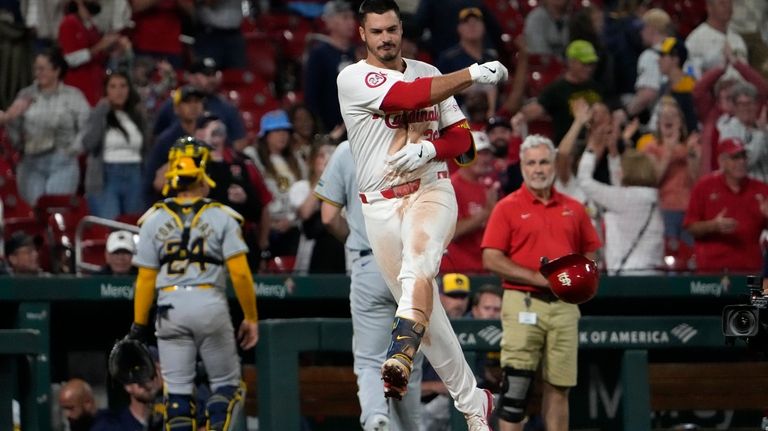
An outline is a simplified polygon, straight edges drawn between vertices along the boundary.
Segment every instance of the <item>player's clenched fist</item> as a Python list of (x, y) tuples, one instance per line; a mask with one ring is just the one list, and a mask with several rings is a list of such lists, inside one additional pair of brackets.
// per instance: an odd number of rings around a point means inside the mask
[(418, 169), (434, 158), (436, 154), (435, 146), (432, 142), (425, 140), (420, 140), (415, 143), (408, 143), (402, 148), (394, 154), (388, 156), (387, 163), (391, 166), (393, 170), (400, 172), (409, 172)]
[(492, 61), (481, 64), (476, 63), (468, 67), (473, 82), (483, 84), (497, 84), (507, 80), (508, 76), (508, 70), (500, 61)]

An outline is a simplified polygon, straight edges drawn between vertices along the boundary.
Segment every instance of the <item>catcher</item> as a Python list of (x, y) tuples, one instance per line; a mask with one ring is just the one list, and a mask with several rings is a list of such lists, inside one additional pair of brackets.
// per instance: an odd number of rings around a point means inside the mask
[(139, 220), (140, 229), (138, 250), (132, 262), (139, 268), (134, 299), (134, 320), (127, 338), (145, 342), (149, 335), (149, 313), (156, 298), (157, 304), (156, 332), (162, 375), (165, 385), (165, 430), (190, 431), (197, 430), (194, 388), (196, 357), (200, 356), (207, 372), (212, 393), (205, 406), (207, 430), (225, 431), (232, 427), (233, 419), (240, 412), (245, 393), (233, 328), (230, 320), (226, 292), (225, 268), (229, 273), (238, 300), (245, 316), (237, 334), (240, 346), (246, 350), (254, 347), (258, 339), (257, 312), (253, 280), (246, 258), (248, 249), (243, 240), (240, 225), (244, 221), (238, 213), (226, 206), (205, 197), (215, 184), (205, 172), (210, 146), (189, 136), (177, 141), (169, 152), (169, 169), (165, 176), (168, 181), (162, 193), (175, 192), (175, 196), (158, 202)]

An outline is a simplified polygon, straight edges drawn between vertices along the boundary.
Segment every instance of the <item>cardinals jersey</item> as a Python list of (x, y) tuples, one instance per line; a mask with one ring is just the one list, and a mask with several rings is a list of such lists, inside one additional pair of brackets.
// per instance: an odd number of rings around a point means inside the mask
[(442, 160), (433, 160), (417, 170), (397, 174), (386, 163), (387, 156), (395, 153), (409, 142), (417, 142), (420, 138), (431, 141), (438, 139), (441, 129), (465, 119), (463, 114), (454, 98), (450, 97), (438, 104), (411, 111), (385, 112), (380, 109), (381, 103), (393, 85), (400, 81), (411, 82), (422, 77), (440, 76), (440, 70), (426, 63), (409, 59), (403, 59), (406, 65), (404, 73), (398, 71), (373, 66), (362, 60), (343, 69), (337, 77), (338, 92), (342, 116), (345, 123), (356, 168), (356, 175), (360, 192), (371, 192), (384, 189), (435, 173), (446, 170), (446, 163)]

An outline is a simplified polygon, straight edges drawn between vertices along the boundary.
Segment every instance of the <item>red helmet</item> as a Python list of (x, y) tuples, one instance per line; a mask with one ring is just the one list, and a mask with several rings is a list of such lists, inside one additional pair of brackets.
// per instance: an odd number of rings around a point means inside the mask
[(569, 254), (543, 264), (539, 271), (548, 279), (551, 289), (556, 296), (567, 303), (580, 304), (589, 300), (596, 294), (598, 286), (599, 276), (596, 263), (582, 255), (578, 254)]

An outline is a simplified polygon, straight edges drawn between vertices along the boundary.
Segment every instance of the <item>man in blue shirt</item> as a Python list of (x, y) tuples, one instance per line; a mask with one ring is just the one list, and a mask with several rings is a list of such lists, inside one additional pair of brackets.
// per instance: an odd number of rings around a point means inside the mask
[[(238, 109), (218, 93), (221, 80), (221, 74), (215, 61), (211, 58), (203, 58), (191, 64), (187, 71), (186, 76), (189, 85), (195, 88), (203, 94), (203, 103), (204, 111), (209, 112), (220, 118), (226, 126), (228, 137), (227, 143), (231, 145), (237, 150), (241, 150), (248, 145), (245, 127)], [(159, 108), (153, 131), (153, 136), (157, 136), (177, 122), (172, 100), (168, 100)]]

